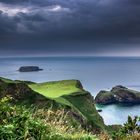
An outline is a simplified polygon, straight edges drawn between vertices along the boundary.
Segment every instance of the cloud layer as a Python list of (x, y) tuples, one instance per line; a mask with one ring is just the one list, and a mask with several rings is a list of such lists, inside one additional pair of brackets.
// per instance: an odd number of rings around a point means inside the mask
[[(101, 42), (105, 43), (109, 43), (116, 42), (121, 43), (125, 41), (127, 43), (131, 42), (134, 43), (139, 43), (140, 39), (140, 1), (138, 0), (76, 0), (17, 0), (0, 0), (0, 45), (4, 47), (10, 48), (11, 41), (13, 44), (13, 48), (20, 44), (26, 40), (28, 40), (30, 46), (36, 44), (37, 41), (39, 45), (42, 44), (42, 50), (44, 45), (48, 44), (48, 47), (51, 43), (55, 46), (53, 41), (60, 42), (65, 42), (61, 46), (66, 45), (65, 43), (67, 41), (72, 42), (89, 41), (89, 43), (92, 48), (89, 47), (89, 51), (96, 49), (93, 47), (92, 42), (97, 44)], [(63, 46), (60, 50), (65, 50)], [(81, 48), (77, 46), (78, 50)], [(48, 50), (51, 48), (47, 48)]]

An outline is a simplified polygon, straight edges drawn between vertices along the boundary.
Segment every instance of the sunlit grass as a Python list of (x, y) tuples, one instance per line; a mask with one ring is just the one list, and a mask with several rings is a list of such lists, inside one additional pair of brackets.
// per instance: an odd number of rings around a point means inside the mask
[(84, 93), (85, 92), (81, 89), (77, 87), (76, 88), (77, 80), (63, 80), (65, 81), (49, 82), (45, 83), (31, 84), (29, 86), (31, 89), (47, 97), (51, 98), (55, 98), (65, 95), (67, 95), (78, 92), (80, 93)]

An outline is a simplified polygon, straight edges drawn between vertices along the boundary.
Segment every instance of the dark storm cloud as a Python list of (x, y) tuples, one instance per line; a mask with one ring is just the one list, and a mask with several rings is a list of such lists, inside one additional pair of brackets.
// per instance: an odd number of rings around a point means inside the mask
[[(28, 50), (37, 50), (39, 44), (40, 46), (40, 51), (44, 49), (48, 51), (53, 51), (52, 46), (55, 48), (57, 42), (60, 51), (72, 51), (73, 49), (78, 51), (80, 50), (84, 52), (85, 50), (90, 52), (93, 50), (92, 52), (105, 51), (104, 47), (99, 46), (109, 46), (105, 48), (111, 49), (108, 44), (116, 42), (120, 44), (129, 43), (140, 42), (140, 0), (41, 0), (0, 0), (0, 49), (4, 48), (15, 49), (24, 49), (24, 46), (28, 46)], [(75, 47), (67, 47), (66, 49), (67, 42)], [(72, 45), (73, 41), (76, 45)], [(20, 45), (22, 47), (17, 47)]]
[[(96, 37), (101, 36), (99, 37), (116, 36), (122, 35), (129, 36), (140, 36), (140, 30), (139, 26), (140, 22), (139, 15), (140, 17), (140, 5), (138, 0), (98, 0), (87, 0), (89, 1), (81, 0), (76, 0), (78, 1), (72, 0), (67, 1), (61, 0), (46, 0), (42, 1), (38, 0), (15, 0), (11, 1), (5, 0), (7, 1), (1, 1), (1, 14), (1, 18), (5, 17), (7, 20), (6, 24), (12, 26), (11, 23), (15, 22), (13, 26), (15, 26), (18, 28), (11, 28), (15, 34), (18, 33), (31, 33), (35, 34), (40, 35), (40, 34), (49, 36), (58, 34), (62, 34), (62, 37), (68, 35), (72, 35), (71, 36), (75, 34), (85, 38), (92, 37)], [(6, 27), (3, 25), (1, 29), (7, 31)], [(2, 24), (6, 21), (0, 20)], [(2, 4), (5, 2), (6, 4)]]

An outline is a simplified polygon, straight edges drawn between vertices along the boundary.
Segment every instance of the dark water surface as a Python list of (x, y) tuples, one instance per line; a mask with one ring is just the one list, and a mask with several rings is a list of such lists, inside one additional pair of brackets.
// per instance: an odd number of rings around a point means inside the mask
[[(85, 89), (91, 92), (94, 97), (101, 89), (108, 90), (116, 85), (122, 85), (136, 90), (140, 90), (140, 58), (132, 58), (126, 57), (128, 58), (114, 57), (31, 57), (25, 58), (0, 58), (0, 76), (12, 79), (27, 80), (38, 82), (62, 80), (67, 79), (77, 79), (81, 81)], [(110, 106), (106, 106), (98, 107), (103, 109), (103, 112), (100, 113), (104, 119), (105, 123), (108, 124), (124, 123), (128, 115), (133, 115), (131, 116), (140, 115), (140, 105), (129, 107), (131, 106), (112, 105), (108, 105)], [(19, 67), (26, 65), (36, 65), (45, 70), (39, 72), (35, 72), (21, 73), (17, 71)]]

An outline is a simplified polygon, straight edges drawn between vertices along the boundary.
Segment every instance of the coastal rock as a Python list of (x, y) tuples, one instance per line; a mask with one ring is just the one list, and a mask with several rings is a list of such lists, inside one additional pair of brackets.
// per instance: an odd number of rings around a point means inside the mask
[(22, 72), (26, 72), (39, 71), (44, 70), (42, 69), (41, 69), (37, 66), (23, 66), (19, 68), (19, 71)]
[(97, 95), (95, 99), (95, 102), (98, 104), (103, 104), (103, 105), (116, 103), (116, 104), (120, 103), (125, 104), (132, 104), (132, 105), (136, 104), (140, 104), (140, 92), (129, 89), (125, 87), (118, 85), (120, 86), (116, 86), (111, 89), (111, 91), (100, 91)]
[(102, 112), (102, 109), (99, 109), (96, 111), (101, 112)]

